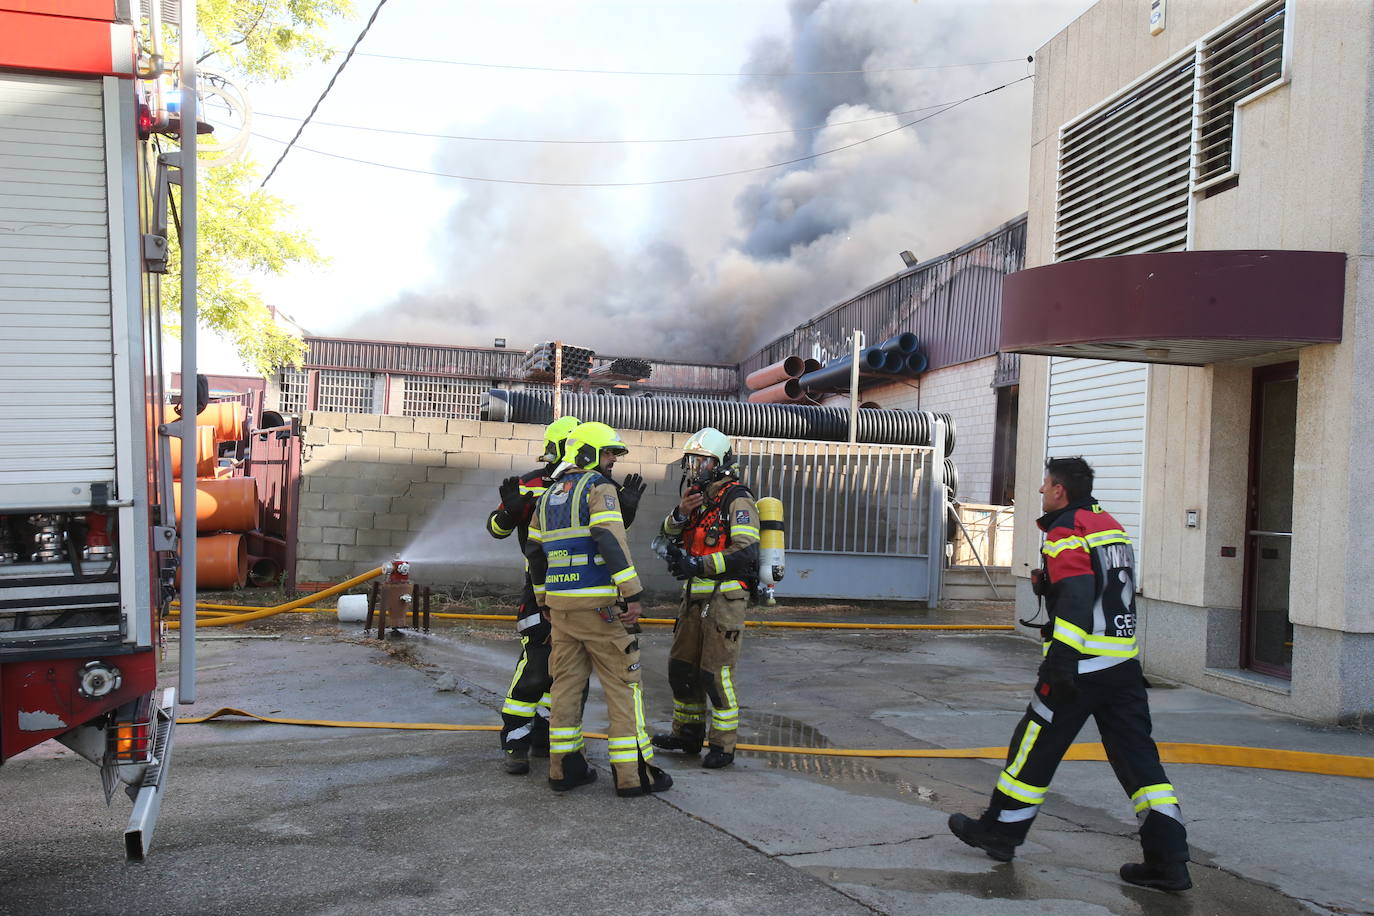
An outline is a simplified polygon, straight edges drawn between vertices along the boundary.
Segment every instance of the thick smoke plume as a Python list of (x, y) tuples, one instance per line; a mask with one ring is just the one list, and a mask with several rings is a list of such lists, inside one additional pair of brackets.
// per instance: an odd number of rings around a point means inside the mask
[[(867, 144), (779, 169), (711, 181), (630, 189), (578, 190), (475, 184), (452, 213), (433, 254), (447, 266), (443, 287), (409, 291), (345, 329), (353, 336), (478, 345), (502, 335), (521, 348), (554, 336), (608, 354), (731, 363), (808, 318), (902, 268), (897, 253), (908, 248), (924, 259), (952, 249), (1025, 210), (1031, 86), (1027, 81)], [(962, 98), (1029, 73), (1023, 58), (1078, 13), (1086, 2), (861, 2), (857, 0), (793, 0), (788, 34), (759, 38), (739, 69), (745, 72), (791, 73), (862, 68), (873, 72), (851, 75), (741, 78), (734, 90), (764, 128), (824, 128), (760, 140), (625, 147), (524, 146), (447, 152), (434, 164), (439, 171), (577, 181), (633, 180), (719, 172), (812, 155), (880, 133), (931, 112), (896, 114)], [(636, 136), (615, 112), (564, 107), (558, 114), (513, 112), (488, 128), (511, 135)], [(894, 68), (1022, 58), (1020, 63), (913, 71)], [(709, 123), (709, 112), (682, 107), (683, 134)]]

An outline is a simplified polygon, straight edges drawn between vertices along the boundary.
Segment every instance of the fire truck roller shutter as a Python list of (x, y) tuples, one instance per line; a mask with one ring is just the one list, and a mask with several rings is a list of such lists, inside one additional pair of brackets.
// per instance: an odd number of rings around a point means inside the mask
[(90, 503), (91, 484), (116, 481), (115, 402), (111, 275), (104, 102), (101, 80), (0, 72), (0, 287), (0, 431), (0, 506), (70, 506)]

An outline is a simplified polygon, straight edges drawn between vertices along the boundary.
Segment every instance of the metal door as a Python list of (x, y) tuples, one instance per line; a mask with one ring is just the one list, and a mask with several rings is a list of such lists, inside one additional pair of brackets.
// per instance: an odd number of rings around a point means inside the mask
[(1254, 370), (1250, 465), (1247, 512), (1246, 573), (1242, 622), (1242, 666), (1262, 673), (1284, 678), (1291, 677), (1293, 629), (1289, 617), (1291, 570), (1292, 514), (1298, 380), (1297, 362)]

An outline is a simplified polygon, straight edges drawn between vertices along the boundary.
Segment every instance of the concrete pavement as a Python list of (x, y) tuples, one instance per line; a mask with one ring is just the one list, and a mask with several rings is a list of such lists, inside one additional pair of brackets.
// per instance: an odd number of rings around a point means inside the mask
[[(1115, 867), (1138, 856), (1129, 808), (1106, 763), (1064, 763), (1031, 838), (1012, 864), (998, 864), (947, 835), (946, 815), (981, 808), (998, 770), (991, 761), (870, 759), (743, 753), (731, 769), (717, 772), (659, 755), (677, 782), (664, 796), (626, 801), (612, 796), (602, 743), (589, 744), (603, 779), (563, 797), (550, 793), (538, 768), (527, 778), (502, 773), (494, 733), (423, 733), (234, 724), (179, 726), (173, 782), (148, 864), (124, 866), (118, 839), (129, 810), (123, 798), (105, 810), (95, 769), (52, 743), (20, 756), (0, 769), (0, 799), (10, 823), (0, 837), (0, 912), (469, 912), (552, 911), (1004, 913), (1213, 913), (1374, 912), (1369, 866), (1374, 845), (1374, 781), (1194, 765), (1171, 766), (1194, 840), (1194, 890), (1178, 897), (1124, 886)], [(868, 748), (981, 746), (1004, 744), (1026, 700), (1038, 654), (1034, 646), (1011, 635), (824, 631), (749, 631), (740, 668), (742, 739), (756, 743)], [(278, 640), (202, 642), (198, 712), (226, 704), (283, 716), (493, 724), (518, 646), (503, 627), (452, 627), (389, 652), (328, 624), (277, 619)], [(1374, 755), (1374, 735), (1313, 726), (1188, 688), (1160, 685), (1152, 693), (1157, 738)], [(669, 632), (655, 627), (643, 636), (647, 708), (663, 724), (671, 707), (664, 673)], [(996, 612), (901, 610), (900, 617), (918, 622), (995, 617)], [(586, 720), (590, 731), (605, 727), (604, 710), (595, 685)]]

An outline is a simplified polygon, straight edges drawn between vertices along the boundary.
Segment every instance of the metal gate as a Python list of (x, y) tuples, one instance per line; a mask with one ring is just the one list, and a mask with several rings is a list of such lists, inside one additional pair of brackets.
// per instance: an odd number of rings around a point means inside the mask
[(920, 600), (933, 608), (941, 600), (946, 495), (940, 470), (944, 463), (944, 426), (940, 423), (934, 447), (927, 447), (784, 440), (739, 437), (734, 440), (742, 479), (758, 497), (773, 496), (783, 501), (786, 521), (787, 573), (777, 589), (779, 596), (814, 598)]

